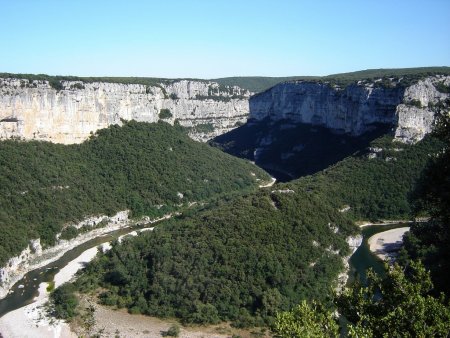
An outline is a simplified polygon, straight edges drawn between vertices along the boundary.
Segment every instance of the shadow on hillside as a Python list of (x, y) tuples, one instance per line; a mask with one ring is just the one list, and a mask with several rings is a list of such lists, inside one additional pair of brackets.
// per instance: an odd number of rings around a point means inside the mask
[(391, 131), (391, 126), (385, 125), (374, 125), (373, 130), (357, 137), (353, 137), (346, 134), (337, 134), (324, 127), (298, 123), (287, 120), (273, 121), (266, 119), (261, 121), (249, 120), (246, 124), (216, 138), (210, 141), (211, 145), (218, 147), (224, 151), (235, 156), (251, 160), (275, 177), (278, 181), (285, 182), (323, 170), (332, 165), (353, 154), (364, 154), (371, 141)]

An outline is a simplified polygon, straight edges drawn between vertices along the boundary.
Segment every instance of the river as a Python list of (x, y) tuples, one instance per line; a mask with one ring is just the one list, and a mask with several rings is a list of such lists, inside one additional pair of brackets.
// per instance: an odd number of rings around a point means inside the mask
[(11, 288), (11, 292), (4, 298), (0, 300), (0, 317), (11, 311), (32, 303), (34, 298), (38, 295), (39, 284), (45, 282), (52, 282), (54, 277), (61, 269), (88, 249), (95, 247), (103, 243), (108, 242), (147, 226), (145, 225), (125, 228), (111, 232), (88, 241), (68, 251), (59, 259), (41, 268), (29, 272)]
[(409, 226), (411, 224), (403, 223), (394, 223), (396, 224), (378, 225), (370, 225), (362, 228), (363, 242), (351, 257), (350, 260), (349, 284), (354, 280), (356, 276), (359, 276), (362, 282), (366, 283), (366, 270), (371, 268), (378, 274), (383, 276), (385, 273), (384, 262), (371, 252), (368, 243), (368, 239), (375, 234), (389, 230)]

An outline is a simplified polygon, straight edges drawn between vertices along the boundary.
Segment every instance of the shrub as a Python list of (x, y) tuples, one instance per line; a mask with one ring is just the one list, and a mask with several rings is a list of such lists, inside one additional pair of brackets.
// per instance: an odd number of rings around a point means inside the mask
[(439, 83), (435, 84), (434, 85), (436, 89), (437, 90), (442, 93), (450, 93), (450, 87), (449, 85), (445, 85), (443, 82), (437, 82)]
[(65, 284), (60, 287), (54, 290), (50, 295), (50, 311), (53, 316), (59, 319), (64, 319), (69, 320), (74, 317), (77, 313), (78, 300), (74, 293), (74, 288), (73, 284)]
[(70, 226), (66, 228), (61, 232), (61, 234), (60, 239), (69, 240), (76, 237), (78, 235), (78, 231), (74, 226)]
[(169, 337), (178, 337), (180, 333), (180, 327), (178, 325), (174, 324), (168, 330), (161, 335), (165, 337), (171, 336)]
[(54, 78), (50, 78), (49, 81), (49, 85), (54, 89), (57, 91), (59, 91), (63, 89), (63, 87), (60, 80), (58, 80)]
[(162, 119), (168, 119), (172, 117), (173, 116), (169, 109), (161, 109), (159, 114), (159, 118)]
[(422, 106), (421, 101), (416, 99), (411, 99), (413, 100), (410, 100), (407, 104), (411, 106), (414, 106), (418, 108), (422, 108)]

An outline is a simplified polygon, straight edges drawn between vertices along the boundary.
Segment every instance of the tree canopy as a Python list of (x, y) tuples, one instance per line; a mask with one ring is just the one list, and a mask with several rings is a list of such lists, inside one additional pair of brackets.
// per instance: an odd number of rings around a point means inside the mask
[[(122, 127), (115, 125), (99, 131), (90, 140), (78, 145), (63, 145), (46, 142), (9, 140), (0, 142), (0, 165), (2, 169), (0, 176), (0, 226), (2, 233), (0, 240), (0, 266), (27, 246), (30, 239), (40, 238), (44, 245), (54, 244), (56, 233), (61, 231), (63, 225), (72, 222), (77, 222), (88, 216), (102, 214), (112, 215), (120, 210), (130, 209), (134, 217), (144, 215), (156, 217), (189, 203), (204, 201), (238, 191), (254, 190), (261, 182), (269, 180), (269, 175), (249, 162), (235, 158), (207, 145), (191, 140), (182, 128), (161, 122), (152, 124), (127, 121)], [(63, 239), (73, 237), (75, 229), (68, 227), (63, 235)]]

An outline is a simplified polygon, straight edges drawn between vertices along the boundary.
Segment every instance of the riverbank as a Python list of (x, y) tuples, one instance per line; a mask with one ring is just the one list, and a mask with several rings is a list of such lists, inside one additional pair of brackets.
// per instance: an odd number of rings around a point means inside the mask
[(68, 324), (62, 321), (47, 317), (45, 305), (48, 301), (48, 290), (47, 292), (48, 283), (41, 283), (39, 286), (39, 295), (32, 304), (27, 305), (16, 310), (10, 312), (0, 318), (0, 336), (7, 338), (34, 338), (39, 337), (60, 338), (75, 338), (78, 336), (72, 332)]
[(382, 220), (379, 222), (375, 222), (375, 223), (367, 221), (358, 221), (354, 223), (361, 228), (368, 227), (366, 226), (382, 225), (403, 224), (423, 223), (429, 221), (429, 217), (423, 217), (421, 218), (417, 218), (414, 220)]
[(116, 310), (110, 307), (100, 305), (91, 300), (88, 296), (82, 295), (80, 302), (81, 307), (94, 309), (92, 322), (95, 323), (88, 333), (81, 323), (74, 321), (71, 325), (73, 332), (78, 336), (85, 336), (94, 335), (100, 332), (102, 337), (115, 337), (113, 336), (142, 338), (147, 337), (162, 337), (164, 332), (168, 331), (170, 327), (175, 325), (180, 328), (179, 338), (194, 338), (211, 337), (224, 338), (231, 337), (231, 335), (219, 333), (222, 330), (214, 330), (221, 326), (212, 327), (186, 328), (181, 326), (177, 321), (168, 319), (162, 319), (136, 314), (130, 314), (124, 309)]
[(369, 249), (375, 254), (382, 260), (388, 260), (392, 261), (395, 256), (402, 245), (403, 241), (403, 236), (408, 230), (409, 232), (410, 227), (402, 227), (400, 228), (393, 229), (378, 233), (372, 236), (368, 239)]
[[(68, 324), (61, 320), (57, 320), (48, 316), (45, 305), (49, 299), (49, 292), (46, 290), (50, 283), (41, 283), (39, 286), (39, 295), (35, 299), (33, 303), (10, 312), (0, 318), (0, 336), (7, 338), (32, 338), (36, 337), (45, 338), (66, 338), (78, 337), (78, 335), (72, 332)], [(54, 287), (56, 288), (73, 279), (78, 271), (95, 258), (99, 250), (105, 251), (111, 248), (110, 242), (106, 242), (102, 244), (86, 250), (80, 255), (63, 267), (54, 277)], [(118, 237), (120, 239), (126, 236), (136, 236), (141, 232), (153, 230), (153, 227), (130, 232), (129, 234)]]
[[(122, 211), (111, 217), (107, 217), (108, 223), (103, 227), (94, 229), (86, 233), (81, 234), (73, 239), (69, 240), (62, 240), (56, 245), (44, 250), (40, 248), (32, 250), (29, 248), (25, 249), (22, 254), (11, 259), (6, 266), (0, 269), (0, 300), (4, 298), (10, 292), (11, 288), (29, 272), (45, 266), (57, 260), (69, 251), (82, 244), (94, 239), (108, 234), (115, 231), (128, 228), (132, 226), (137, 225), (137, 221), (128, 219), (128, 211)], [(142, 226), (156, 223), (163, 220), (171, 218), (173, 214), (167, 214), (160, 218), (151, 220), (148, 218), (138, 224)], [(86, 223), (86, 219), (80, 223)]]

